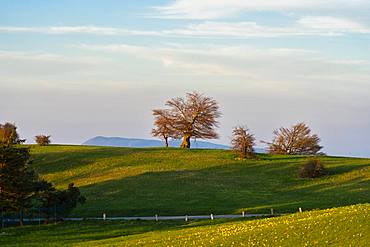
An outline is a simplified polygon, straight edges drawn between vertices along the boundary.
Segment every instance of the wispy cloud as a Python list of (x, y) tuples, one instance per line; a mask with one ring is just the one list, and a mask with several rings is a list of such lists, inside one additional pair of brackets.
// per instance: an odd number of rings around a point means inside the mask
[(344, 18), (340, 18), (329, 16), (306, 16), (296, 20), (292, 24), (282, 27), (260, 25), (255, 22), (227, 22), (207, 21), (195, 24), (189, 24), (183, 27), (153, 31), (151, 30), (133, 30), (122, 28), (91, 26), (71, 26), (31, 27), (0, 27), (0, 33), (41, 33), (55, 35), (79, 34), (100, 35), (121, 35), (144, 36), (171, 37), (209, 38), (213, 37), (245, 39), (252, 38), (269, 38), (280, 37), (303, 36), (337, 36), (349, 33), (359, 33), (366, 34), (370, 33), (370, 27), (361, 24), (352, 20)]
[(193, 24), (189, 25), (185, 28), (164, 31), (162, 32), (168, 35), (195, 36), (196, 37), (213, 37), (218, 36), (218, 37), (251, 38), (259, 37), (266, 38), (281, 37), (298, 36), (338, 36), (347, 33), (370, 33), (370, 27), (364, 26), (357, 22), (346, 19), (338, 18), (327, 16), (308, 16), (300, 19), (295, 23), (289, 26), (283, 27), (276, 27), (260, 25), (254, 22), (212, 22), (208, 21), (198, 24)]
[(0, 26), (0, 33), (34, 33), (53, 34), (57, 35), (68, 34), (80, 34), (103, 35), (159, 35), (159, 32), (148, 31), (132, 30), (121, 28), (110, 27), (90, 26), (61, 26), (39, 27), (28, 27), (6, 26)]
[(370, 1), (368, 0), (354, 0), (350, 1), (346, 0), (298, 0), (260, 0), (256, 1), (234, 0), (177, 0), (164, 6), (159, 6), (155, 8), (161, 14), (156, 17), (160, 18), (185, 19), (215, 19), (230, 16), (245, 11), (274, 11), (287, 12), (305, 10), (303, 11), (324, 10), (339, 10), (358, 9), (365, 6), (369, 7)]
[(110, 35), (115, 35), (123, 31), (120, 29), (109, 27), (84, 26), (63, 26), (41, 27), (20, 27), (6, 26), (4, 27), (0, 27), (0, 32), (6, 32), (13, 33), (11, 32), (22, 33), (34, 33), (57, 34), (72, 34), (76, 33), (81, 34), (87, 34)]
[(1, 87), (12, 87), (19, 85), (27, 88), (28, 85), (49, 85), (61, 80), (66, 83), (73, 78), (80, 78), (89, 74), (91, 74), (107, 62), (107, 59), (91, 56), (70, 56), (53, 53), (37, 52), (11, 51), (6, 51), (0, 50), (0, 65)]
[[(63, 87), (68, 84), (71, 88), (82, 88), (88, 85), (98, 88), (108, 84), (117, 87), (123, 85), (135, 85), (139, 82), (149, 84), (164, 80), (196, 81), (200, 79), (207, 85), (212, 85), (212, 81), (229, 83), (240, 90), (261, 90), (265, 92), (297, 90), (303, 90), (308, 88), (319, 87), (323, 90), (333, 90), (334, 84), (336, 89), (341, 88), (349, 92), (365, 86), (370, 78), (370, 62), (366, 60), (344, 60), (328, 58), (320, 52), (311, 50), (284, 48), (261, 49), (244, 45), (186, 45), (173, 44), (147, 46), (143, 45), (117, 44), (89, 44), (75, 45), (74, 49), (79, 48), (89, 52), (89, 56), (65, 56), (51, 53), (17, 52), (0, 51), (0, 72), (3, 83), (2, 87), (35, 85), (44, 86)], [(152, 76), (142, 72), (142, 68), (128, 65), (127, 61), (135, 61), (140, 64), (150, 64)], [(101, 53), (106, 53), (103, 57)]]
[[(230, 76), (248, 78), (255, 82), (278, 81), (284, 81), (291, 86), (300, 81), (308, 81), (321, 76), (328, 82), (342, 81), (349, 82), (351, 77), (354, 81), (359, 81), (364, 82), (364, 78), (368, 79), (370, 75), (370, 70), (368, 69), (370, 62), (366, 60), (341, 60), (328, 58), (319, 52), (315, 51), (299, 49), (280, 48), (268, 49), (259, 49), (248, 46), (236, 46), (208, 45), (188, 46), (180, 45), (158, 46), (139, 46), (126, 44), (94, 45), (85, 44), (78, 47), (92, 51), (109, 52), (116, 55), (120, 53), (127, 55), (159, 62), (166, 69), (172, 70), (176, 72), (185, 73), (194, 75), (198, 74)], [(349, 80), (339, 79), (342, 77)]]
[(75, 64), (84, 64), (97, 65), (103, 61), (105, 59), (85, 56), (81, 57), (69, 56), (59, 54), (51, 53), (31, 52), (9, 51), (0, 50), (0, 60), (22, 60), (45, 62), (45, 63), (52, 62), (62, 63)]
[(370, 33), (370, 28), (363, 25), (362, 24), (349, 19), (344, 18), (340, 18), (329, 16), (307, 16), (298, 20), (298, 24), (305, 28), (319, 31), (320, 30), (324, 30), (332, 32), (345, 33), (343, 32), (362, 33)]
[(164, 47), (140, 46), (125, 44), (97, 45), (84, 44), (76, 46), (86, 50), (106, 52), (127, 54), (133, 56), (159, 62), (166, 69), (178, 69), (185, 70), (185, 73), (191, 71), (193, 75), (213, 75), (236, 76), (246, 75), (248, 74), (232, 67), (221, 63), (208, 61), (207, 59), (195, 61), (191, 61), (191, 57), (196, 54), (204, 56), (225, 54), (231, 55), (227, 51), (223, 51), (205, 47), (202, 49), (192, 46), (175, 45)]

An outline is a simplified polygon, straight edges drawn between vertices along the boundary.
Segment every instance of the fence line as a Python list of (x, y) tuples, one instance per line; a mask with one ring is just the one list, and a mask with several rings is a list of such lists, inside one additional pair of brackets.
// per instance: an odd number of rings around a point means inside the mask
[[(152, 216), (132, 216), (112, 217), (108, 217), (104, 213), (102, 217), (75, 217), (57, 218), (58, 220), (69, 221), (73, 221), (96, 220), (103, 220), (101, 221), (110, 220), (146, 220), (150, 221), (169, 220), (185, 220), (183, 221), (202, 219), (226, 219), (245, 218), (262, 217), (275, 216), (286, 215), (284, 214), (245, 214), (244, 212), (241, 214), (232, 214), (216, 215), (212, 214), (208, 215), (195, 215), (173, 216), (162, 216), (158, 215)], [(46, 218), (24, 218), (24, 222), (38, 222), (46, 220)], [(6, 222), (19, 222), (19, 219), (15, 218), (9, 219), (4, 218), (3, 221)], [(55, 221), (54, 217), (47, 219), (51, 222)]]

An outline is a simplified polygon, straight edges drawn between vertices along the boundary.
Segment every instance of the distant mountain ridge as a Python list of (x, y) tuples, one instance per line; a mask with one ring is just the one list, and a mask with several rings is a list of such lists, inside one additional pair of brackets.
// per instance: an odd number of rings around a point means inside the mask
[[(97, 136), (86, 141), (81, 144), (86, 145), (102, 146), (125, 147), (133, 147), (137, 148), (152, 147), (164, 147), (164, 142), (160, 140), (144, 139), (131, 138), (115, 137), (111, 137)], [(230, 149), (230, 147), (226, 145), (218, 144), (213, 143), (205, 141), (191, 140), (191, 148), (208, 149)], [(171, 140), (168, 144), (172, 147), (179, 147), (181, 143), (181, 140)]]
[[(131, 138), (117, 137), (111, 137), (97, 136), (82, 143), (82, 145), (99, 146), (126, 147), (140, 148), (151, 147), (164, 147), (164, 142), (160, 140), (148, 139)], [(230, 146), (220, 144), (216, 144), (211, 142), (195, 140), (197, 141), (191, 140), (191, 148), (200, 149), (220, 149), (229, 150)], [(179, 147), (181, 144), (181, 140), (170, 140), (169, 143), (170, 147)], [(255, 153), (266, 153), (266, 150), (262, 148), (255, 148)]]

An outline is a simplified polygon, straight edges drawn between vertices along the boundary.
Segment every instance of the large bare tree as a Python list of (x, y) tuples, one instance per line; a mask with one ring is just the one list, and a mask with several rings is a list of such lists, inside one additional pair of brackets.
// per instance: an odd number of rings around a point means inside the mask
[(269, 153), (278, 154), (289, 154), (310, 155), (317, 154), (323, 147), (319, 145), (320, 139), (316, 134), (311, 134), (311, 129), (304, 123), (299, 123), (289, 128), (281, 128), (273, 131), (274, 137), (271, 143), (266, 143), (269, 145), (268, 148)]
[(253, 157), (254, 155), (254, 150), (253, 146), (255, 145), (255, 138), (253, 134), (251, 134), (246, 126), (237, 126), (239, 127), (234, 127), (233, 132), (233, 138), (231, 142), (233, 150), (234, 150), (240, 154), (241, 158), (246, 158)]
[(154, 137), (158, 137), (164, 140), (166, 148), (167, 147), (169, 146), (169, 142), (168, 141), (170, 137), (174, 137), (175, 135), (176, 130), (174, 128), (173, 123), (173, 119), (172, 119), (170, 114), (169, 114), (168, 110), (156, 109), (158, 110), (153, 110), (154, 122), (155, 128), (152, 129), (152, 134)]
[(218, 126), (218, 122), (217, 120), (221, 115), (217, 101), (211, 98), (197, 92), (193, 92), (191, 93), (187, 93), (186, 98), (179, 97), (170, 99), (166, 103), (167, 109), (168, 117), (174, 130), (171, 137), (183, 139), (181, 146), (183, 148), (190, 148), (190, 138), (209, 139), (215, 139), (219, 137), (215, 130)]

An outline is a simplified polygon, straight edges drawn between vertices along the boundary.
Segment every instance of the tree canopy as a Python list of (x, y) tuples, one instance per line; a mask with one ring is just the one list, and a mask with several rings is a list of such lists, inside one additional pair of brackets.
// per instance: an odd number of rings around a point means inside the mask
[(152, 129), (152, 134), (154, 137), (158, 137), (164, 140), (165, 142), (165, 146), (168, 147), (169, 145), (168, 140), (170, 137), (174, 137), (176, 134), (176, 130), (173, 125), (173, 122), (169, 113), (168, 110), (156, 109), (158, 110), (153, 110), (154, 122), (155, 128)]
[(211, 98), (197, 92), (187, 93), (185, 98), (178, 97), (170, 99), (165, 103), (168, 109), (162, 110), (154, 110), (153, 113), (155, 117), (159, 115), (164, 114), (165, 121), (171, 128), (170, 136), (176, 138), (183, 138), (181, 146), (183, 148), (190, 148), (190, 138), (209, 139), (215, 139), (219, 137), (215, 130), (218, 126), (218, 122), (217, 120), (221, 115), (217, 101)]
[(14, 125), (16, 124), (8, 123), (8, 122), (4, 124), (0, 124), (0, 144), (4, 145), (8, 145), (19, 144), (25, 142), (25, 140), (20, 139), (18, 134), (17, 131), (17, 127)]
[(23, 225), (23, 215), (24, 211), (32, 206), (32, 202), (42, 188), (43, 182), (29, 165), (28, 161), (30, 157), (29, 150), (28, 148), (23, 148), (11, 146), (0, 145), (0, 186), (2, 206), (3, 210), (20, 212), (20, 224)]
[(37, 135), (36, 137), (35, 135), (35, 140), (38, 145), (43, 146), (49, 145), (51, 142), (50, 137), (52, 136), (48, 135)]
[(317, 154), (323, 147), (319, 145), (320, 139), (316, 134), (311, 134), (311, 129), (304, 123), (299, 123), (289, 128), (282, 127), (277, 130), (273, 130), (274, 137), (271, 143), (267, 143), (269, 153), (276, 154), (287, 154), (310, 155)]
[(79, 203), (83, 203), (85, 199), (80, 193), (79, 189), (71, 183), (67, 190), (58, 190), (54, 188), (52, 184), (40, 178), (38, 174), (34, 171), (30, 165), (30, 153), (29, 148), (16, 145), (21, 142), (16, 131), (16, 126), (12, 124), (7, 123), (0, 126), (0, 208), (2, 211), (17, 212), (19, 216), (19, 223), (23, 226), (23, 216), (26, 211), (30, 211), (33, 207), (46, 208), (52, 205), (62, 213), (67, 213)]
[(51, 213), (51, 208), (58, 209), (59, 215), (66, 215), (79, 203), (84, 203), (85, 199), (80, 193), (79, 189), (72, 183), (69, 186), (67, 190), (58, 190), (54, 188), (52, 184), (40, 178), (38, 175), (30, 166), (29, 160), (30, 156), (29, 149), (24, 147), (10, 146), (0, 145), (0, 206), (3, 211), (18, 212), (20, 225), (23, 225), (23, 216), (25, 211), (28, 211), (35, 207), (39, 207), (48, 218)]
[(254, 152), (255, 138), (253, 134), (251, 134), (246, 126), (237, 126), (239, 127), (234, 127), (233, 132), (233, 137), (231, 142), (233, 150), (234, 150), (240, 154), (241, 158), (245, 158), (254, 156)]

